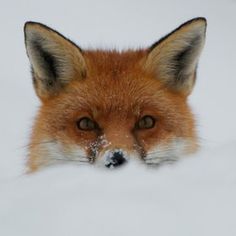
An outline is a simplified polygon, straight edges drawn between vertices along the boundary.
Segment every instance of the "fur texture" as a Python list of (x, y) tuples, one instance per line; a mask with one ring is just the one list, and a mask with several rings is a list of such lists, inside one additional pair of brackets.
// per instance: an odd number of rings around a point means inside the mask
[[(198, 59), (204, 43), (206, 26), (206, 20), (200, 17), (186, 23), (157, 43), (150, 48), (138, 50), (131, 50), (120, 52), (113, 50), (108, 51), (98, 50), (82, 50), (69, 40), (55, 31), (41, 24), (29, 22), (25, 26), (26, 49), (32, 66), (34, 84), (36, 92), (42, 103), (35, 120), (30, 143), (28, 167), (31, 172), (50, 164), (60, 159), (71, 161), (76, 160), (89, 163), (98, 163), (100, 158), (104, 160), (115, 150), (124, 150), (125, 155), (142, 160), (149, 164), (158, 164), (164, 160), (175, 159), (184, 154), (194, 152), (197, 147), (197, 141), (194, 118), (187, 103), (187, 97), (193, 87), (195, 79)], [(93, 130), (80, 130), (77, 125), (79, 120), (85, 116), (97, 124)], [(136, 125), (144, 116), (151, 116), (155, 123), (153, 127), (141, 129)]]

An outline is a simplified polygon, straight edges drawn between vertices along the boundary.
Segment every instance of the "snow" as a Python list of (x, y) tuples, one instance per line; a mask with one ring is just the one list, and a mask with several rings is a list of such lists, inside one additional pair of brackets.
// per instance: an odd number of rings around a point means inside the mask
[[(236, 34), (236, 13), (236, 2), (232, 0), (218, 1), (195, 1), (191, 0), (171, 1), (146, 1), (123, 0), (117, 1), (71, 1), (32, 1), (1, 1), (0, 18), (2, 34), (0, 48), (1, 55), (0, 86), (1, 99), (0, 134), (1, 153), (0, 158), (0, 235), (8, 236), (67, 235), (173, 235), (188, 236), (223, 235), (232, 236), (236, 235), (236, 125), (235, 94), (236, 82), (235, 76), (236, 48), (235, 40)], [(159, 168), (148, 168), (140, 164), (131, 162), (123, 168), (117, 170), (98, 168), (91, 166), (79, 166), (67, 165), (50, 168), (33, 175), (24, 175), (25, 158), (27, 151), (27, 142), (34, 116), (39, 103), (34, 93), (30, 79), (29, 63), (24, 48), (23, 25), (26, 20), (33, 20), (48, 24), (75, 41), (82, 47), (114, 47), (122, 48), (148, 46), (183, 22), (197, 16), (205, 16), (208, 20), (207, 41), (200, 60), (197, 84), (189, 100), (197, 117), (199, 134), (201, 138), (202, 150), (197, 154), (182, 160), (176, 164)]]

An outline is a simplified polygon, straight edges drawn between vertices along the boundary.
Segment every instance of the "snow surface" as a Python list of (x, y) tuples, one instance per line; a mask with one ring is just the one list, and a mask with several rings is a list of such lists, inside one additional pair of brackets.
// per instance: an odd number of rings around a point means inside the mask
[[(70, 235), (168, 235), (190, 236), (195, 235), (236, 236), (236, 111), (235, 107), (236, 95), (235, 91), (236, 87), (235, 71), (236, 61), (236, 0), (215, 1), (200, 1), (186, 0), (174, 1), (166, 0), (160, 1), (156, 0), (84, 1), (49, 1), (43, 0), (37, 1), (1, 1), (0, 16), (1, 35), (0, 104), (1, 112), (0, 121), (0, 236)], [(30, 79), (29, 63), (24, 48), (23, 25), (26, 20), (38, 21), (49, 25), (75, 41), (82, 47), (104, 47), (111, 48), (115, 46), (119, 49), (131, 47), (148, 46), (183, 22), (197, 16), (205, 16), (208, 20), (207, 41), (199, 64), (198, 79), (193, 93), (190, 97), (190, 102), (197, 117), (199, 133), (201, 137), (202, 151), (173, 165), (155, 169), (151, 169), (134, 162), (119, 170), (110, 170), (98, 169), (91, 166), (63, 166), (51, 168), (29, 176), (24, 175), (24, 165), (28, 138), (34, 115), (37, 109), (39, 102), (34, 93)]]

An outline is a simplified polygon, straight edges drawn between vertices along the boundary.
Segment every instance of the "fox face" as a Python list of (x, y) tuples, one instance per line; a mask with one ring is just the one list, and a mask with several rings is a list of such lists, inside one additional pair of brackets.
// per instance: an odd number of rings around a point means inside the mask
[(196, 18), (186, 23), (148, 48), (121, 52), (114, 50), (83, 50), (71, 41), (52, 29), (39, 23), (29, 22), (25, 23), (25, 42), (28, 56), (31, 62), (33, 82), (36, 93), (41, 101), (41, 106), (36, 117), (32, 132), (29, 148), (28, 166), (30, 171), (34, 171), (40, 168), (57, 163), (65, 162), (82, 163), (91, 163), (109, 167), (119, 166), (131, 160), (140, 160), (147, 164), (151, 165), (174, 161), (186, 154), (193, 152), (197, 149), (197, 141), (194, 118), (187, 103), (187, 99), (195, 83), (197, 62), (205, 40), (206, 22), (205, 18)]

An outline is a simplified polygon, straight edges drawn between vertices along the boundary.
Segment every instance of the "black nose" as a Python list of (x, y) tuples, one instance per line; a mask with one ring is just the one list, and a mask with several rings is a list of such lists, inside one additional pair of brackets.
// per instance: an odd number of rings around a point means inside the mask
[(125, 157), (124, 159), (124, 154), (122, 152), (118, 151), (119, 152), (115, 152), (110, 156), (108, 157), (106, 162), (105, 166), (109, 168), (110, 167), (116, 167), (121, 165), (125, 163), (126, 161)]

